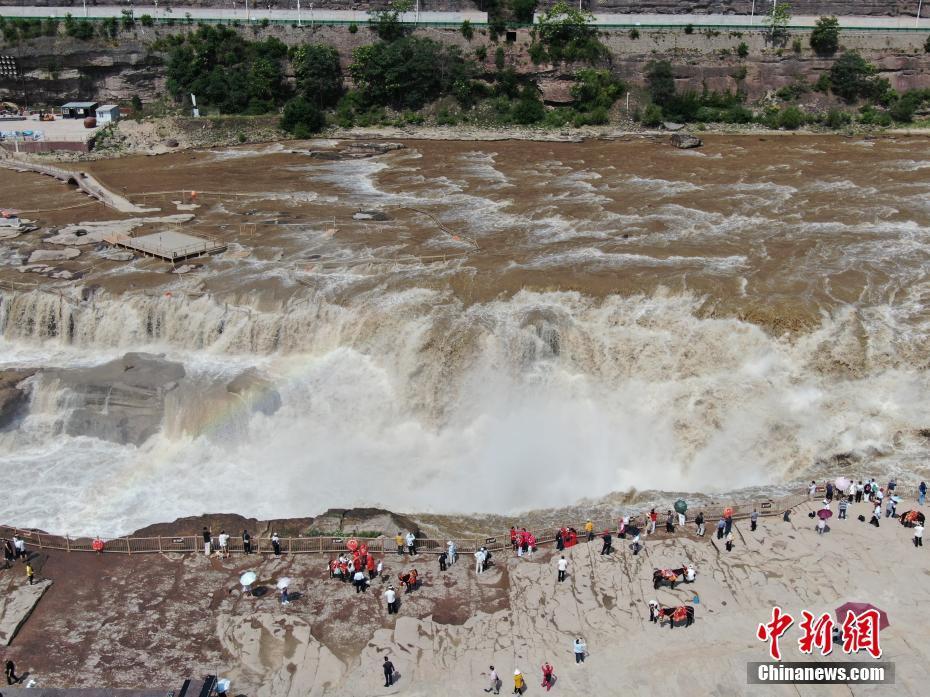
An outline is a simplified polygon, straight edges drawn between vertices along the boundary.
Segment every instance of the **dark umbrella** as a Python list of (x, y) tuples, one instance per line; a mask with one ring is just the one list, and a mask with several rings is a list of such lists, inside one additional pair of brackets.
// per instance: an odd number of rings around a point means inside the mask
[(679, 499), (674, 503), (674, 508), (677, 513), (683, 514), (687, 511), (688, 507), (687, 502), (683, 499)]
[(847, 602), (836, 609), (836, 615), (841, 624), (845, 619), (848, 612), (852, 612), (854, 615), (858, 615), (868, 610), (876, 610), (879, 614), (879, 630), (886, 628), (890, 625), (886, 612), (869, 603), (853, 602)]
[(829, 518), (833, 515), (832, 511), (828, 509), (821, 509), (817, 514), (820, 518), (825, 520)]
[(639, 527), (633, 526), (627, 526), (624, 531), (626, 535), (637, 536), (641, 531)]

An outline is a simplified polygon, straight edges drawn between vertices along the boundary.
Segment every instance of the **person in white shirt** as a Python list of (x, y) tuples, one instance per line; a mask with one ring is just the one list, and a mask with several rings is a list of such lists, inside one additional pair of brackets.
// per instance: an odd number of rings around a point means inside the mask
[(812, 481), (809, 487), (809, 496), (813, 498), (816, 494), (816, 485), (815, 481)]
[(452, 566), (451, 565), (455, 563), (456, 559), (457, 548), (454, 542), (450, 540), (451, 541), (447, 541), (448, 565)]
[(223, 558), (228, 558), (229, 554), (229, 542), (230, 536), (223, 529), (218, 538), (220, 550), (221, 554)]
[(417, 555), (416, 548), (416, 537), (412, 532), (408, 532), (406, 536), (406, 544), (410, 555), (413, 556)]
[(915, 547), (922, 547), (922, 538), (924, 530), (924, 525), (919, 522), (914, 526), (914, 537), (913, 539)]
[(485, 558), (484, 553), (480, 548), (474, 554), (476, 562), (476, 573), (479, 574), (483, 573), (484, 563)]
[(557, 565), (558, 567), (558, 582), (562, 582), (565, 580), (568, 563), (563, 555), (558, 561)]
[(387, 603), (388, 614), (397, 614), (398, 607), (397, 606), (397, 596), (396, 591), (393, 585), (389, 585), (387, 590), (383, 594)]
[(692, 565), (687, 565), (686, 568), (685, 581), (688, 583), (694, 583), (696, 576), (696, 570)]
[(873, 509), (873, 514), (872, 519), (868, 522), (876, 527), (880, 526), (879, 522), (881, 518), (881, 506), (878, 502)]
[(826, 522), (824, 518), (819, 518), (818, 522), (816, 527), (818, 534), (822, 534), (825, 530), (826, 526)]
[(493, 692), (495, 694), (499, 694), (501, 683), (499, 676), (492, 664), (489, 669), (488, 680), (489, 678), (489, 687), (483, 691), (487, 693)]

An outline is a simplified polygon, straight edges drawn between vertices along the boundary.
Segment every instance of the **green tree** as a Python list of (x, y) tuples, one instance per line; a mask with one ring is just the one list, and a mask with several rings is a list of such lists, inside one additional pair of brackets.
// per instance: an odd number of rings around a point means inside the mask
[(325, 124), (325, 120), (321, 111), (316, 105), (302, 96), (298, 96), (285, 104), (280, 122), (281, 128), (298, 138), (306, 138), (322, 130)]
[(188, 93), (194, 92), (202, 104), (213, 107), (224, 113), (260, 113), (271, 110), (284, 101), (288, 94), (284, 79), (282, 64), (287, 55), (287, 47), (279, 40), (273, 37), (257, 42), (248, 42), (234, 30), (228, 27), (203, 25), (189, 35), (180, 37), (168, 43), (167, 78), (167, 90), (178, 99), (185, 99)]
[(461, 25), (460, 31), (462, 35), (466, 40), (470, 42), (474, 36), (474, 30), (469, 20), (464, 20)]
[(522, 91), (520, 97), (514, 104), (511, 111), (511, 118), (513, 122), (523, 125), (530, 125), (538, 123), (544, 119), (545, 115), (545, 108), (539, 96), (537, 89), (533, 86), (527, 85)]
[(453, 46), (447, 47), (429, 39), (417, 37), (407, 37), (391, 42), (382, 42), (356, 48), (349, 71), (363, 99), (370, 104), (398, 108), (418, 109), (428, 102), (450, 92), (456, 81), (473, 79), (474, 63), (464, 60), (458, 48)]
[(511, 7), (514, 18), (517, 22), (524, 24), (532, 24), (533, 18), (537, 5), (537, 0), (511, 0)]
[(737, 47), (736, 51), (737, 55), (741, 58), (746, 58), (749, 54), (749, 48), (746, 42), (741, 42)]
[(400, 15), (410, 10), (412, 6), (411, 0), (393, 0), (388, 7), (369, 11), (369, 25), (381, 40), (388, 42), (395, 41), (407, 35), (409, 30), (400, 20)]
[(646, 80), (653, 103), (663, 107), (669, 104), (674, 98), (676, 94), (676, 88), (671, 64), (665, 60), (649, 62), (646, 67)]
[(147, 14), (143, 14), (140, 18), (141, 24), (145, 27), (152, 27), (154, 24), (154, 19), (151, 15)]
[(505, 66), (505, 52), (502, 46), (498, 46), (495, 50), (495, 66), (498, 70), (502, 70)]
[(609, 110), (618, 98), (624, 94), (626, 88), (622, 81), (616, 78), (607, 70), (589, 69), (578, 70), (575, 75), (575, 82), (571, 89), (571, 93), (581, 111), (589, 112), (599, 109)]
[(819, 54), (829, 55), (835, 53), (839, 46), (840, 25), (838, 19), (834, 16), (819, 18), (810, 36), (810, 46)]
[(321, 108), (334, 106), (339, 100), (343, 92), (343, 80), (338, 51), (332, 46), (321, 44), (305, 44), (290, 48), (289, 54), (293, 67), (298, 89), (303, 96)]
[(584, 61), (594, 63), (608, 56), (610, 51), (598, 40), (598, 34), (593, 15), (560, 1), (540, 16), (535, 31), (540, 43), (544, 46), (551, 60), (558, 62)]
[(788, 28), (791, 18), (791, 11), (790, 4), (786, 2), (779, 2), (776, 0), (771, 13), (765, 20), (770, 30), (770, 40), (774, 43), (786, 39), (788, 35)]
[(854, 101), (858, 98), (875, 94), (881, 86), (872, 80), (876, 69), (857, 52), (853, 51), (846, 51), (836, 60), (830, 70), (829, 76), (831, 89), (836, 95), (849, 102)]

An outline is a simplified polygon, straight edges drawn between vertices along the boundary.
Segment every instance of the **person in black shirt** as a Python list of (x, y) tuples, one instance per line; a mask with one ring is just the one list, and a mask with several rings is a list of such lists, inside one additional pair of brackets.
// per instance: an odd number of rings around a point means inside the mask
[(243, 544), (243, 549), (246, 554), (251, 554), (251, 538), (247, 530), (243, 530), (242, 536)]
[(385, 687), (389, 687), (393, 685), (393, 678), (395, 670), (394, 666), (387, 656), (384, 657), (383, 669), (385, 680)]

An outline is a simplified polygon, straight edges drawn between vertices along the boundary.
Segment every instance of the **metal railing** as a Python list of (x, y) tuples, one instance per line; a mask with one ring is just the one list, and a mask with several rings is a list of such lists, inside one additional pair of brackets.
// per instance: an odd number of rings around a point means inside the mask
[[(103, 540), (103, 553), (138, 554), (151, 553), (204, 553), (204, 541), (201, 535), (180, 535), (151, 537), (116, 537)], [(736, 504), (717, 504), (693, 507), (690, 512), (703, 511), (708, 529), (712, 529), (727, 508), (732, 509), (733, 520), (747, 519), (754, 510), (761, 516), (775, 516), (811, 500), (818, 500), (824, 487), (818, 487), (817, 495), (812, 499), (807, 491), (774, 499), (769, 498), (752, 500)], [(32, 548), (78, 552), (93, 552), (96, 538), (55, 535), (28, 529), (0, 525), (0, 537), (9, 538), (17, 534)], [(281, 554), (338, 554), (348, 551), (347, 542), (354, 537), (350, 533), (323, 536), (280, 537)], [(459, 553), (471, 553), (483, 546), (494, 553), (510, 548), (509, 531), (500, 534), (478, 538), (418, 538), (416, 544), (419, 553), (437, 554), (446, 549), (448, 539), (454, 541)], [(359, 537), (358, 542), (366, 545), (372, 554), (398, 554), (398, 547), (393, 537)], [(251, 553), (268, 554), (273, 552), (271, 537), (251, 537)], [(555, 531), (550, 529), (545, 531), (531, 531), (537, 536), (537, 546), (555, 542)], [(229, 537), (228, 548), (230, 553), (245, 554), (244, 543), (239, 535)], [(605, 528), (615, 532), (617, 521), (598, 521), (595, 525), (595, 534), (600, 535)], [(897, 495), (913, 495), (916, 499), (916, 492), (901, 488), (896, 490)], [(580, 537), (584, 536), (583, 523), (574, 525)], [(215, 534), (212, 539), (213, 549), (218, 550), (218, 541)], [(688, 523), (694, 523), (694, 515), (688, 517)], [(645, 514), (641, 513), (630, 518), (643, 518)]]

